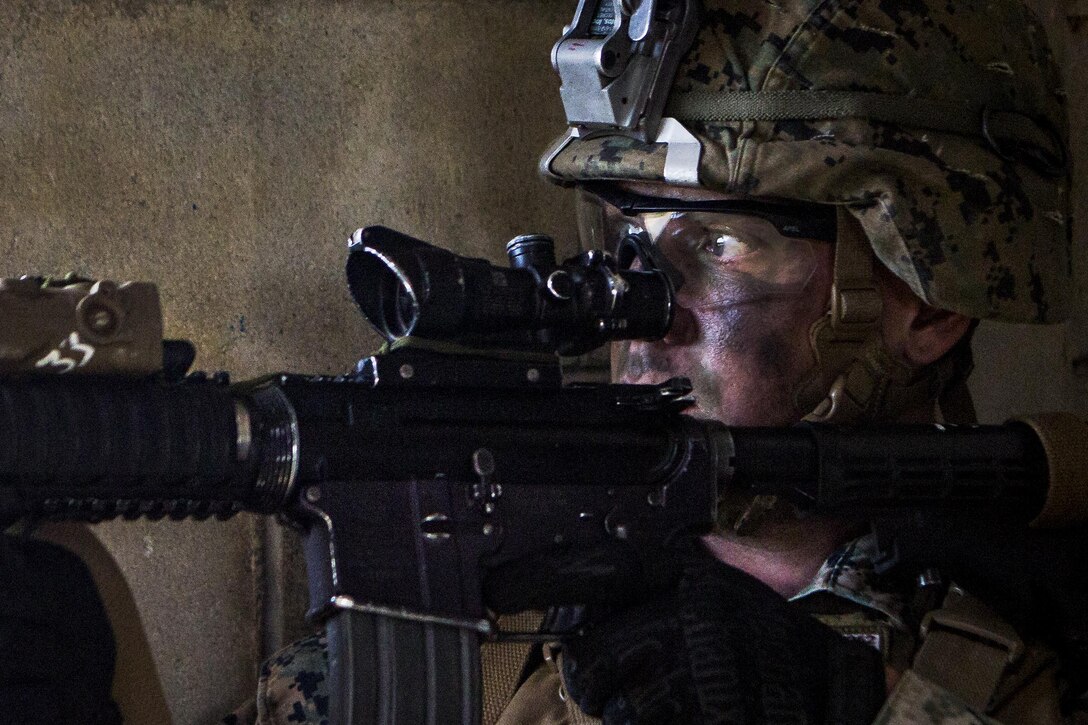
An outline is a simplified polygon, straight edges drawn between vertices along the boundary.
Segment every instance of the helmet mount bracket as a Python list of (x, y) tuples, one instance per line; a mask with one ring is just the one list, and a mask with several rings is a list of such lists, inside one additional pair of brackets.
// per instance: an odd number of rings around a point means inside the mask
[(699, 26), (698, 0), (580, 0), (573, 20), (552, 50), (552, 64), (561, 79), (561, 95), (569, 126), (586, 130), (604, 130), (631, 136), (645, 142), (656, 137), (667, 98), (681, 60), (693, 43)]

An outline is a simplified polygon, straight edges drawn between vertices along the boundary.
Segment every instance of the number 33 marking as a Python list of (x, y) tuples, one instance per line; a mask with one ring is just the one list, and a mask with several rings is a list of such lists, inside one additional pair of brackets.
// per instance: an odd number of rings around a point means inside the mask
[[(36, 361), (35, 368), (47, 368), (52, 372), (59, 374), (64, 374), (86, 365), (94, 356), (95, 350), (92, 346), (82, 342), (76, 332), (72, 333), (47, 355)], [(78, 353), (81, 357), (78, 361), (65, 355), (62, 350)]]

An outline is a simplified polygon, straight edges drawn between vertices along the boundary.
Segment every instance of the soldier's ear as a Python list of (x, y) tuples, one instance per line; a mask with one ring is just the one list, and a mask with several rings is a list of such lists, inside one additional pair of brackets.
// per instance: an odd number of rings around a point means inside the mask
[(947, 353), (970, 329), (972, 319), (961, 314), (935, 308), (919, 301), (919, 307), (908, 329), (903, 350), (903, 357), (909, 362), (915, 365), (925, 365), (935, 362)]
[(881, 271), (878, 275), (883, 301), (882, 328), (885, 344), (889, 351), (914, 366), (922, 366), (935, 362), (948, 352), (970, 329), (973, 319), (964, 315), (934, 307), (924, 302), (915, 295), (906, 284), (881, 266)]

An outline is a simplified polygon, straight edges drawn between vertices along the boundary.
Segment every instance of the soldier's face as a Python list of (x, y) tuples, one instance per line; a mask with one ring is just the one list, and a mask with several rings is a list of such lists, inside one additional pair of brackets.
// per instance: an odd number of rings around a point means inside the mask
[[(612, 345), (612, 377), (618, 383), (658, 383), (677, 375), (691, 379), (697, 404), (693, 414), (718, 420), (731, 425), (777, 425), (795, 422), (803, 412), (796, 411), (792, 393), (815, 362), (809, 339), (810, 327), (825, 314), (829, 303), (834, 249), (830, 243), (775, 234), (775, 229), (757, 217), (674, 214), (640, 219), (659, 250), (685, 279), (677, 295), (679, 305), (670, 334), (661, 341), (624, 341)], [(729, 198), (711, 192), (654, 184), (627, 184), (625, 190), (642, 195), (690, 200)]]

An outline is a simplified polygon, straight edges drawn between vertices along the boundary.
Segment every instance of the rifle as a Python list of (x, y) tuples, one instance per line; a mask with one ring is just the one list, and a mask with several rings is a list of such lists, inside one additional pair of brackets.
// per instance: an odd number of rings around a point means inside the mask
[[(379, 226), (354, 234), (347, 265), (348, 286), (364, 314), (388, 341), (385, 348), (340, 377), (282, 373), (232, 385), (227, 375), (186, 374), (194, 353), (185, 342), (162, 342), (157, 300), (146, 286), (24, 279), (0, 286), (26, 315), (12, 327), (37, 331), (8, 348), (7, 379), (0, 381), (0, 517), (99, 520), (115, 517), (227, 518), (241, 511), (276, 515), (303, 533), (312, 620), (328, 633), (332, 723), (478, 723), (480, 716), (480, 641), (503, 636), (489, 612), (488, 581), (541, 554), (613, 544), (625, 551), (605, 578), (618, 587), (659, 580), (652, 554), (676, 539), (712, 530), (721, 491), (735, 490), (783, 497), (805, 511), (869, 516), (908, 511), (916, 531), (926, 512), (985, 510), (997, 522), (1086, 518), (1056, 494), (1069, 491), (1058, 436), (1085, 436), (1085, 423), (1068, 416), (995, 426), (939, 426), (736, 428), (685, 416), (691, 386), (681, 378), (658, 385), (562, 384), (558, 354), (577, 354), (613, 339), (663, 337), (673, 310), (672, 281), (646, 257), (636, 272), (637, 239), (615, 256), (592, 251), (558, 265), (548, 237), (520, 236), (508, 245), (511, 268), (460, 256)], [(546, 604), (565, 607), (611, 601), (617, 594), (596, 580), (565, 583)], [(519, 635), (547, 640), (577, 631), (573, 628)]]

